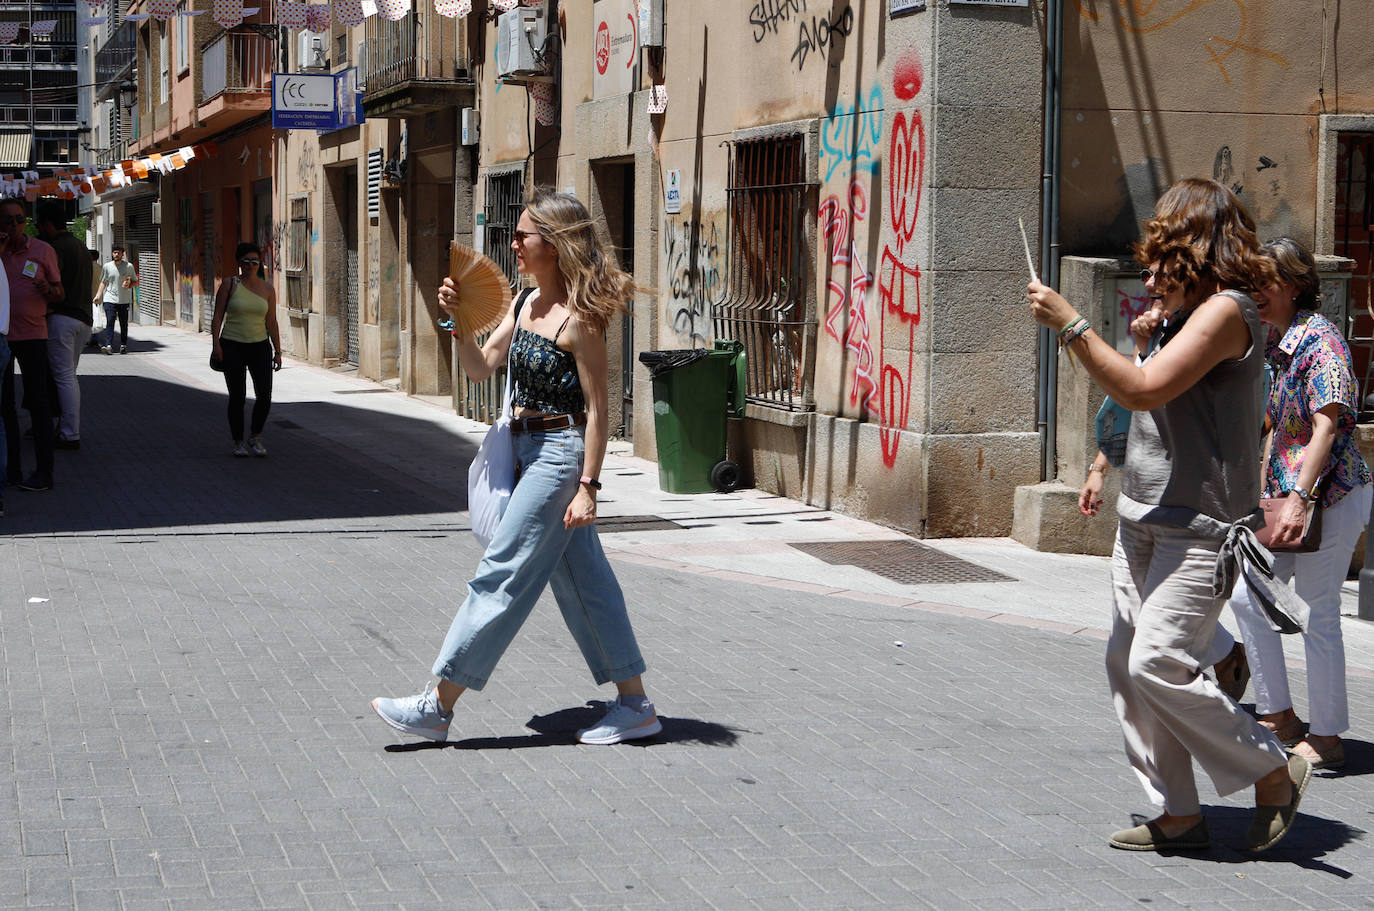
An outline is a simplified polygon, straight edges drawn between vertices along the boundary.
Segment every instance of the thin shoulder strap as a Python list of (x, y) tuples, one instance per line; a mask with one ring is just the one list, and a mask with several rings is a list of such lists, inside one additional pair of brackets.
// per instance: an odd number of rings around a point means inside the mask
[(553, 338), (553, 343), (556, 344), (563, 330), (567, 325), (571, 319), (571, 313), (561, 324), (554, 337)]
[(517, 299), (515, 304), (513, 333), (511, 341), (508, 347), (507, 369), (504, 387), (502, 411), (502, 417), (508, 417), (511, 412), (513, 363), (514, 331), (519, 329), (519, 322), (521, 310), (527, 299), (534, 289), (526, 288), (521, 293)]

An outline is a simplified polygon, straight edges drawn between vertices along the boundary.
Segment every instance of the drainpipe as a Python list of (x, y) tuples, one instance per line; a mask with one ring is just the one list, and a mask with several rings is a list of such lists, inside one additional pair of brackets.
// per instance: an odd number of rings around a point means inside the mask
[[(1040, 278), (1046, 284), (1057, 289), (1059, 284), (1060, 149), (1063, 55), (1063, 0), (1045, 0), (1046, 48), (1044, 63), (1044, 114), (1042, 166), (1040, 243)], [(1040, 327), (1038, 343), (1037, 425), (1041, 438), (1042, 460), (1042, 482), (1057, 478), (1057, 374), (1058, 352), (1057, 336), (1052, 329)]]

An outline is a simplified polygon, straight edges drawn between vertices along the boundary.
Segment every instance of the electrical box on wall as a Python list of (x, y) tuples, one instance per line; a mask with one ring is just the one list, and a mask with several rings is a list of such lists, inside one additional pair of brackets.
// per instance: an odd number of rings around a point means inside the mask
[(639, 43), (641, 47), (664, 47), (664, 0), (638, 0), (638, 31)]
[(497, 69), (499, 78), (516, 79), (523, 76), (543, 76), (547, 74), (547, 67), (542, 57), (546, 35), (546, 29), (543, 9), (519, 7), (499, 15), (497, 31)]
[(461, 111), (460, 123), (461, 127), (461, 144), (465, 146), (477, 145), (479, 138), (479, 124), (476, 110), (471, 107), (463, 107)]
[(150, 223), (160, 226), (161, 222), (162, 206), (161, 200), (154, 200), (151, 205)]

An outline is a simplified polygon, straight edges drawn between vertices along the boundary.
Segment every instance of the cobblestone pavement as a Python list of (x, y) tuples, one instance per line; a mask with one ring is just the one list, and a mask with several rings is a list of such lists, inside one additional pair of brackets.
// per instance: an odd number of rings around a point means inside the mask
[(825, 908), (1370, 908), (1373, 693), (1368, 623), (1349, 619), (1353, 724), (1344, 773), (1318, 773), (1290, 838), (1259, 860), (1239, 850), (1250, 813), (1248, 794), (1221, 800), (1202, 785), (1216, 848), (1197, 857), (1140, 855), (1109, 850), (1104, 837), (1149, 808), (1126, 765), (1101, 668), (1105, 560), (1035, 554), (1007, 541), (924, 542), (1014, 578), (1005, 582), (910, 585), (814, 559), (792, 543), (897, 539), (895, 532), (763, 494), (669, 498), (654, 488), (654, 467), (618, 449), (607, 465), (604, 539), (629, 597), (665, 732), (648, 745), (577, 746), (571, 737), (610, 690), (595, 688), (550, 599), (543, 601), (484, 691), (463, 698), (447, 747), (397, 738), (367, 708), (370, 697), (419, 691), (479, 551), (458, 508), (478, 425), (351, 376), (290, 363), (280, 374), (265, 459), (230, 458), (219, 378), (203, 367), (207, 340), (171, 329), (137, 326), (129, 356), (83, 356), (83, 449), (58, 453), (57, 488), (45, 494), (7, 490), (0, 568), (0, 820), (0, 906), (69, 908)]

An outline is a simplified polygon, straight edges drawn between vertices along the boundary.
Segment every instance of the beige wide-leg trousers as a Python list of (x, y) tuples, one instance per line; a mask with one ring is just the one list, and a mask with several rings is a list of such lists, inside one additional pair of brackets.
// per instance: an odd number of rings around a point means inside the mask
[(1106, 668), (1115, 706), (1122, 725), (1128, 758), (1152, 802), (1174, 816), (1201, 812), (1191, 764), (1195, 758), (1211, 779), (1218, 794), (1224, 796), (1246, 787), (1286, 763), (1286, 753), (1278, 740), (1204, 676), (1205, 662), (1226, 598), (1213, 595), (1213, 574), (1221, 541), (1202, 538), (1185, 529), (1121, 520), (1113, 554), (1114, 619), (1106, 656)]

